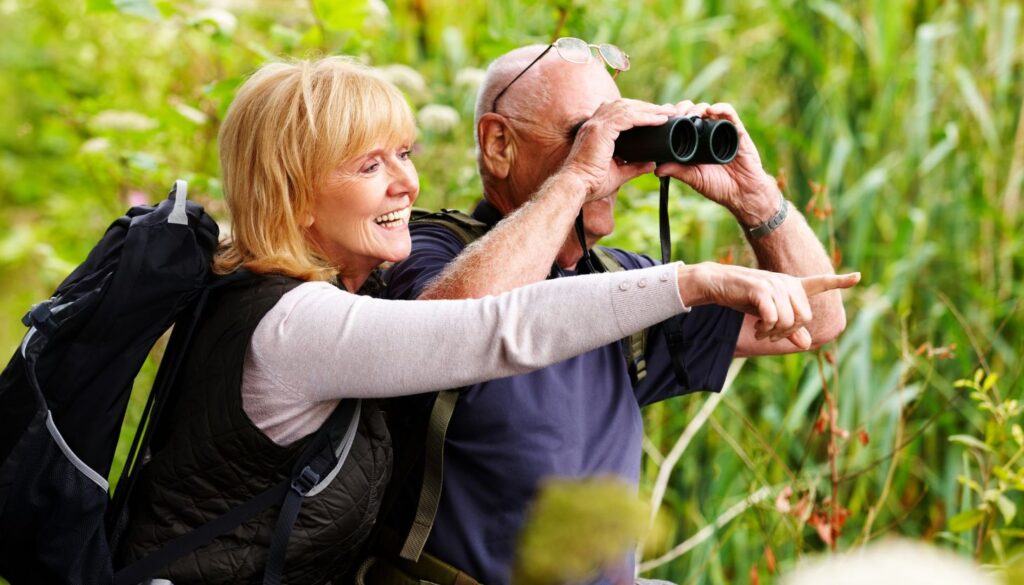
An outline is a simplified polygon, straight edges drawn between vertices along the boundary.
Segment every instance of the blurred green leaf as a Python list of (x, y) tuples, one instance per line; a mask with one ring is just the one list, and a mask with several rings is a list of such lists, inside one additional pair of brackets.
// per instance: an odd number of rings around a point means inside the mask
[(949, 442), (960, 444), (972, 448), (988, 452), (992, 451), (991, 447), (975, 437), (968, 435), (953, 435), (948, 438)]
[(87, 13), (94, 13), (116, 11), (117, 9), (113, 0), (85, 0), (85, 4)]
[(948, 524), (949, 530), (953, 532), (961, 532), (969, 530), (978, 525), (985, 517), (985, 512), (979, 509), (974, 509), (962, 512), (949, 519)]
[(1002, 515), (1005, 524), (1010, 525), (1016, 515), (1017, 511), (1016, 504), (1005, 495), (1000, 494), (996, 500), (996, 504)]
[(314, 0), (317, 16), (326, 28), (337, 31), (357, 31), (361, 28), (370, 12), (367, 0)]

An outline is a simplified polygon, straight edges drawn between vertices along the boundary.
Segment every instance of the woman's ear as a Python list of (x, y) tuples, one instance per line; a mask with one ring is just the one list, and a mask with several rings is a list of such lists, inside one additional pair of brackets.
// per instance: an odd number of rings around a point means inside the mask
[(305, 229), (310, 228), (314, 223), (314, 216), (310, 213), (307, 212), (300, 215), (300, 226)]
[(515, 143), (509, 127), (503, 117), (495, 113), (486, 113), (479, 119), (477, 131), (482, 163), (489, 174), (495, 178), (502, 180), (507, 178), (514, 157)]

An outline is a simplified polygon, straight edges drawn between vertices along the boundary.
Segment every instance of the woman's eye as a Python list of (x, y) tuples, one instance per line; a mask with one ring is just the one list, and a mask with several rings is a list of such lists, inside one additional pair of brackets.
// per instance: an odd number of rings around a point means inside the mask
[(365, 164), (361, 169), (360, 173), (373, 173), (379, 168), (380, 164), (376, 161), (372, 161)]
[(412, 149), (406, 149), (399, 152), (399, 158), (403, 160), (407, 160), (411, 159)]

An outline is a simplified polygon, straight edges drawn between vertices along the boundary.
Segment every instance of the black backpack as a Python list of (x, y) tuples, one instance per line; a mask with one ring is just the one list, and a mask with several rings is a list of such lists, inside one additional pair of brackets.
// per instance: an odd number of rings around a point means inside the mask
[[(288, 538), (305, 494), (345, 460), (358, 422), (359, 401), (343, 400), (304, 451), (290, 477), (227, 514), (183, 536), (115, 574), (111, 556), (126, 521), (123, 511), (150, 440), (171, 400), (174, 380), (210, 289), (250, 275), (214, 279), (210, 269), (220, 230), (199, 204), (187, 201), (187, 184), (177, 180), (167, 199), (156, 206), (136, 206), (114, 222), (84, 261), (47, 300), (33, 306), (22, 320), (29, 330), (0, 378), (0, 575), (13, 583), (130, 584), (145, 580), (162, 566), (241, 524), (270, 505), (281, 504), (264, 582), (280, 582)], [(175, 324), (113, 499), (109, 498), (107, 481), (134, 380), (153, 344)]]

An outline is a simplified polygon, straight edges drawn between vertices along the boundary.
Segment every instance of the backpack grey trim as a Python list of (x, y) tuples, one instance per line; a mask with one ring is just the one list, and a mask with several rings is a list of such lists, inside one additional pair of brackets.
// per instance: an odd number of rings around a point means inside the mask
[(188, 190), (186, 181), (180, 179), (175, 181), (174, 188), (174, 192), (175, 202), (172, 210), (168, 217), (167, 222), (173, 224), (188, 225), (188, 221), (186, 211), (186, 203)]
[(35, 327), (31, 327), (26, 334), (21, 345), (20, 350), (23, 358), (27, 358), (27, 348), (30, 341), (37, 331)]
[(105, 492), (109, 491), (109, 485), (106, 479), (99, 474), (78, 458), (67, 444), (58, 430), (52, 417), (52, 413), (48, 410), (47, 412), (46, 425), (49, 432), (64, 454), (67, 458), (82, 474), (102, 488)]
[(357, 400), (345, 435), (335, 451), (338, 461), (330, 473), (318, 483), (307, 493), (305, 497), (311, 497), (316, 495), (326, 488), (334, 479), (340, 471), (347, 458), (353, 444), (361, 414), (361, 400)]

